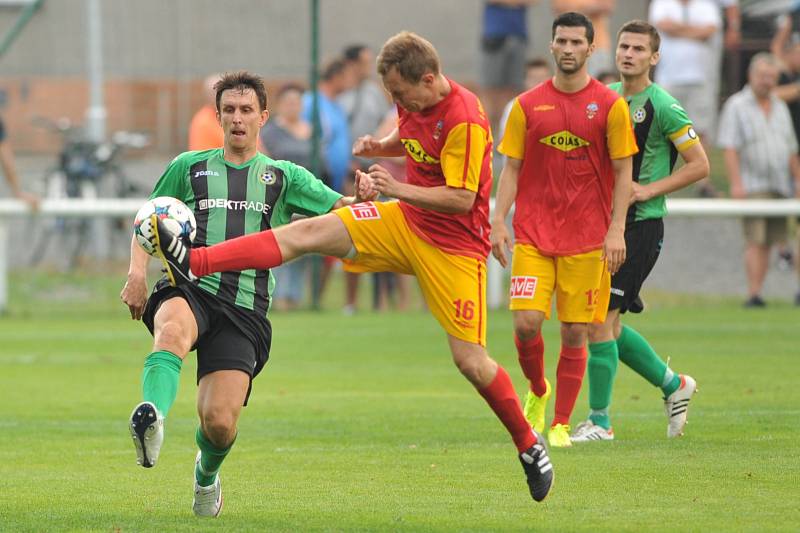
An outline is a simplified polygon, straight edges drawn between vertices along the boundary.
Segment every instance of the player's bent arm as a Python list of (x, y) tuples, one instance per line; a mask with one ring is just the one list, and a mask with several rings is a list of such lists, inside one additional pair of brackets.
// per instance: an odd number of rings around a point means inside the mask
[(392, 132), (380, 139), (376, 139), (369, 135), (364, 136), (356, 140), (353, 147), (352, 152), (354, 156), (371, 158), (378, 157), (400, 157), (405, 155), (405, 150), (400, 140), (399, 132), (398, 128), (394, 128)]
[(686, 164), (670, 175), (664, 178), (639, 187), (640, 191), (635, 191), (636, 201), (643, 201), (682, 189), (708, 176), (710, 171), (710, 165), (703, 146), (698, 142), (679, 153)]
[(725, 148), (723, 153), (726, 170), (726, 174), (728, 178), (730, 186), (730, 195), (734, 198), (744, 198), (745, 194), (743, 188), (740, 170), (740, 162), (738, 152), (733, 148)]
[(403, 183), (397, 183), (397, 192), (392, 196), (409, 204), (421, 208), (448, 214), (464, 214), (470, 211), (475, 201), (476, 193), (467, 189), (446, 186), (430, 187), (424, 187)]

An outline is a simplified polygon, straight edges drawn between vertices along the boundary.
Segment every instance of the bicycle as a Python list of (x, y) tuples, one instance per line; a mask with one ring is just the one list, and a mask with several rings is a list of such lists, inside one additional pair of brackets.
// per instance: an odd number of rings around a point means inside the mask
[[(57, 120), (40, 117), (34, 117), (33, 124), (57, 134), (62, 138), (62, 147), (59, 153), (56, 165), (47, 170), (44, 177), (44, 197), (51, 199), (76, 198), (118, 198), (145, 197), (148, 192), (127, 177), (119, 163), (120, 154), (127, 148), (141, 149), (149, 145), (149, 135), (140, 132), (118, 131), (112, 134), (110, 140), (98, 143), (89, 139), (82, 127), (73, 125), (69, 119), (63, 117)], [(91, 220), (86, 218), (70, 219), (57, 217), (51, 226), (42, 231), (30, 260), (31, 265), (37, 265), (42, 261), (54, 235), (59, 235), (58, 242), (63, 244), (66, 253), (68, 270), (75, 269), (81, 253), (88, 242), (92, 227)], [(116, 220), (117, 230), (128, 229), (123, 220)]]

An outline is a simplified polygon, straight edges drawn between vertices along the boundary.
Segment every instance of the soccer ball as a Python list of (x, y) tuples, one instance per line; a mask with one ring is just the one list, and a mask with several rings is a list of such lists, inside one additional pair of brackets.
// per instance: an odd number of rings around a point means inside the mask
[(191, 242), (196, 234), (196, 222), (193, 212), (182, 202), (175, 198), (163, 196), (149, 200), (140, 208), (135, 217), (133, 230), (137, 241), (144, 251), (151, 256), (155, 254), (155, 244), (153, 230), (151, 223), (150, 216), (155, 213), (170, 230)]

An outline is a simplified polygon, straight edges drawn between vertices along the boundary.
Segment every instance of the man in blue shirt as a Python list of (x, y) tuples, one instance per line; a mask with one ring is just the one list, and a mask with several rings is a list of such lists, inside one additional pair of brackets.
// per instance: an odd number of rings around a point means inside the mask
[[(351, 137), (346, 113), (336, 101), (338, 96), (352, 87), (354, 82), (353, 76), (349, 67), (343, 59), (335, 59), (326, 64), (321, 73), (318, 89), (319, 101), (319, 111), (322, 134), (321, 140), (326, 166), (324, 181), (334, 190), (341, 191), (344, 179), (350, 170), (351, 164)], [(303, 97), (303, 119), (313, 123), (312, 110), (313, 94), (309, 91)]]
[(483, 92), (482, 99), (493, 131), (497, 127), (503, 107), (507, 101), (524, 90), (525, 61), (528, 42), (527, 15), (527, 7), (538, 0), (485, 0), (484, 5), (482, 22), (480, 76)]

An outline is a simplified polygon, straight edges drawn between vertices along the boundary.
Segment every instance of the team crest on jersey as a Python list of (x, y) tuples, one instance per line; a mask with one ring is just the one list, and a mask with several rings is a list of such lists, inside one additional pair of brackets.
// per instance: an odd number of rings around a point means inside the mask
[(581, 147), (590, 146), (589, 142), (577, 136), (566, 130), (565, 130), (549, 135), (540, 139), (539, 142), (557, 149), (564, 152), (568, 152)]
[(372, 202), (364, 202), (348, 206), (356, 222), (357, 221), (372, 220), (381, 219), (380, 213), (376, 205)]
[(639, 107), (634, 110), (632, 114), (632, 118), (633, 122), (638, 124), (644, 122), (647, 116), (646, 110), (642, 107)]
[(419, 141), (415, 139), (400, 139), (410, 157), (415, 161), (419, 163), (423, 163), (433, 165), (438, 165), (440, 161), (426, 153)]
[(588, 119), (593, 119), (596, 115), (599, 109), (598, 103), (592, 102), (587, 105), (586, 110), (586, 114)]
[(436, 124), (432, 135), (434, 140), (438, 140), (440, 138), (444, 124), (444, 120), (439, 119)]
[(511, 276), (510, 298), (515, 299), (521, 298), (524, 299), (533, 299), (535, 294), (538, 278), (533, 276)]
[(277, 177), (274, 171), (270, 170), (262, 174), (259, 178), (260, 182), (266, 185), (273, 185), (277, 181)]

